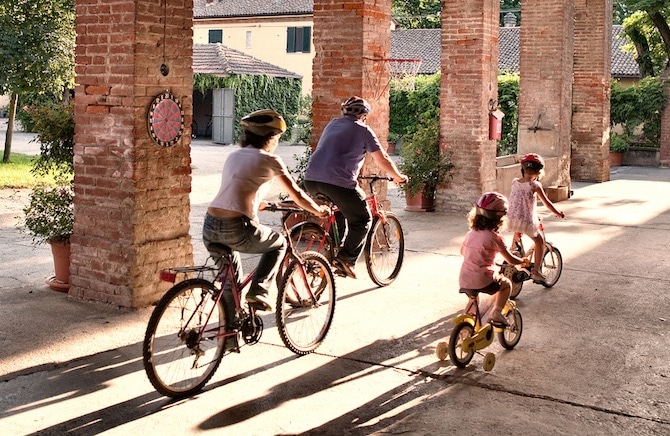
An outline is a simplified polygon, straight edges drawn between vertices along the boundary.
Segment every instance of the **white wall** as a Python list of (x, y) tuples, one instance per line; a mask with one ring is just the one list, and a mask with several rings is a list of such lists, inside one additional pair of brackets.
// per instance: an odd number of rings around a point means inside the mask
[[(313, 41), (310, 45), (310, 53), (287, 53), (287, 27), (313, 27), (311, 16), (304, 19), (282, 20), (281, 22), (259, 21), (257, 17), (254, 21), (234, 22), (221, 21), (214, 23), (199, 20), (194, 22), (193, 30), (194, 34), (194, 44), (208, 44), (209, 30), (223, 29), (223, 40), (221, 44), (303, 76), (303, 94), (311, 94), (312, 84), (312, 61), (314, 57)], [(247, 44), (247, 32), (250, 32), (250, 45)]]

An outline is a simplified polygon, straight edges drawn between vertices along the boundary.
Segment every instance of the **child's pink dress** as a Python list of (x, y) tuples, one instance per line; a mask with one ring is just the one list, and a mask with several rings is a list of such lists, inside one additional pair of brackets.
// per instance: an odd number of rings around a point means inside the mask
[(536, 180), (528, 182), (523, 182), (518, 179), (514, 179), (512, 183), (511, 192), (508, 200), (509, 204), (507, 215), (507, 220), (506, 229), (511, 232), (519, 232), (533, 237), (538, 233), (539, 227), (539, 219), (536, 210), (537, 199), (534, 191), (541, 188), (541, 184)]

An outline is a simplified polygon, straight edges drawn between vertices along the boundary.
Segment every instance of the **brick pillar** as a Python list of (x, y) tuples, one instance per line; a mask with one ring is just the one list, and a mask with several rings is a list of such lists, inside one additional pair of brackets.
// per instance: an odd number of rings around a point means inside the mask
[[(159, 147), (148, 135), (147, 112), (155, 96), (168, 89), (181, 101), (186, 117), (185, 124), (190, 126), (192, 110), (192, 0), (174, 0), (159, 2), (152, 0), (124, 0), (109, 2), (102, 0), (76, 0), (76, 42), (75, 139), (75, 223), (72, 244), (70, 295), (77, 298), (98, 301), (124, 307), (143, 307), (157, 299), (167, 286), (159, 283), (157, 273), (163, 266), (192, 263), (192, 248), (189, 234), (190, 150), (190, 137), (186, 135), (172, 147)], [(160, 72), (161, 63), (170, 67), (167, 76)]]
[(489, 139), (488, 123), (489, 101), (497, 101), (497, 82), (499, 19), (499, 0), (476, 0), (468, 1), (444, 0), (441, 9), (450, 13), (442, 14), (442, 53), (441, 57), (440, 126), (442, 152), (449, 152), (455, 167), (454, 177), (446, 189), (439, 189), (436, 201), (438, 209), (468, 210), (482, 192), (496, 189), (496, 142)]
[[(319, 137), (330, 120), (340, 115), (340, 103), (353, 95), (360, 95), (372, 105), (372, 112), (367, 122), (375, 132), (383, 147), (388, 147), (387, 140), (389, 128), (389, 82), (388, 65), (381, 60), (389, 58), (390, 47), (391, 0), (314, 0), (314, 23), (313, 36), (315, 55), (313, 62), (313, 126), (310, 143), (313, 148), (317, 145)], [(369, 157), (362, 172), (375, 173), (377, 168)], [(377, 194), (383, 202), (387, 194), (383, 189)]]
[[(370, 60), (389, 58), (390, 43), (391, 0), (314, 0), (314, 28), (313, 35), (315, 54), (313, 62), (313, 125), (311, 145), (315, 146), (327, 123), (334, 117), (340, 115), (340, 103), (353, 95), (358, 95), (369, 101), (374, 109), (368, 121), (382, 143), (386, 144), (389, 120), (388, 85), (379, 96), (377, 91), (378, 87), (389, 81), (388, 70), (381, 67), (383, 63)], [(367, 80), (370, 68), (376, 68), (374, 74), (379, 74), (376, 81)]]
[(571, 175), (575, 180), (601, 182), (609, 180), (610, 81), (611, 76), (612, 0), (590, 1), (575, 1), (574, 62), (571, 168)]
[(531, 152), (536, 152), (546, 158), (558, 157), (550, 160), (557, 162), (557, 168), (547, 168), (547, 177), (543, 182), (544, 186), (551, 184), (570, 185), (570, 156), (574, 33), (574, 9), (572, 0), (525, 0), (522, 4), (522, 20), (520, 42), (520, 78), (518, 145), (518, 153), (522, 155)]

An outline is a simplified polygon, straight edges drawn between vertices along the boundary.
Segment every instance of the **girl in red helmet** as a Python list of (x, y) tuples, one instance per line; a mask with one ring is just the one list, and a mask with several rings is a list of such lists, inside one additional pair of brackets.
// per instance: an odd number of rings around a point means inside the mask
[(510, 204), (507, 216), (507, 230), (515, 233), (515, 239), (524, 234), (528, 235), (535, 243), (535, 255), (531, 279), (536, 282), (543, 282), (547, 279), (539, 271), (544, 254), (544, 241), (539, 229), (539, 219), (536, 209), (538, 196), (544, 205), (558, 217), (565, 218), (564, 213), (556, 208), (552, 202), (548, 199), (539, 180), (544, 176), (544, 159), (536, 153), (528, 153), (521, 160), (521, 169), (522, 177), (513, 180), (509, 200)]
[(470, 231), (466, 235), (461, 248), (461, 253), (464, 257), (459, 277), (459, 284), (462, 293), (464, 289), (471, 289), (491, 295), (495, 294), (495, 302), (491, 320), (495, 324), (506, 325), (507, 323), (501, 311), (509, 297), (512, 284), (508, 278), (499, 273), (495, 265), (495, 257), (499, 252), (509, 264), (517, 264), (528, 263), (527, 259), (520, 258), (510, 252), (503, 239), (499, 234), (508, 206), (507, 200), (503, 195), (496, 192), (489, 192), (482, 195), (468, 215)]

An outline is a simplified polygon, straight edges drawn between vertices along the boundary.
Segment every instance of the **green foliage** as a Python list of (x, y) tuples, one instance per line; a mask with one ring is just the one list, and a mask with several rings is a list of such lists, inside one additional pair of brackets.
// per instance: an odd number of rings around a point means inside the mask
[(390, 135), (397, 135), (396, 138), (403, 138), (414, 133), (419, 125), (419, 117), (424, 113), (429, 112), (439, 116), (439, 106), (440, 72), (432, 75), (420, 75), (415, 78), (415, 91), (396, 90), (392, 81), (390, 93), (390, 112), (389, 127)]
[[(395, 89), (392, 81), (389, 100), (390, 106), (389, 137), (401, 142), (413, 134), (421, 124), (419, 119), (422, 114), (429, 117), (434, 116), (439, 117), (440, 72), (433, 75), (420, 75), (416, 77), (415, 90), (410, 92)], [(497, 152), (499, 156), (516, 153), (517, 147), (519, 78), (518, 74), (501, 74), (498, 79), (498, 102), (500, 110), (504, 112), (502, 138), (497, 144)]]
[(36, 187), (31, 194), (29, 204), (23, 210), (25, 214), (25, 225), (30, 234), (32, 234), (34, 243), (39, 244), (47, 242), (67, 242), (72, 233), (74, 221), (73, 194), (72, 182), (64, 185), (54, 186), (41, 185)]
[(309, 145), (313, 125), (312, 120), (312, 98), (309, 96), (301, 96), (300, 101), (300, 107), (298, 115), (296, 118), (295, 131), (296, 135), (291, 137), (291, 141), (296, 142), (302, 142)]
[(625, 50), (637, 53), (636, 60), (639, 65), (642, 76), (657, 75), (664, 70), (668, 58), (665, 45), (656, 26), (646, 12), (638, 11), (628, 17), (623, 22), (623, 28), (631, 42), (623, 46)]
[(225, 77), (219, 77), (203, 74), (195, 74), (194, 79), (194, 89), (204, 94), (206, 91), (217, 88), (229, 88), (235, 90), (235, 130), (234, 137), (235, 141), (239, 140), (241, 133), (239, 121), (245, 115), (258, 109), (270, 108), (279, 112), (285, 119), (288, 126), (294, 125), (300, 112), (301, 102), (301, 81), (297, 79), (249, 75), (236, 75)]
[(629, 143), (630, 139), (627, 135), (612, 134), (610, 137), (610, 144), (609, 148), (611, 152), (623, 153), (629, 149)]
[(497, 141), (497, 156), (516, 154), (517, 150), (518, 114), (519, 78), (519, 74), (511, 74), (503, 73), (498, 76), (498, 104), (499, 108), (505, 115), (502, 120), (502, 135), (501, 140)]
[(424, 28), (439, 28), (441, 25), (440, 11), (441, 12), (441, 0), (394, 0), (392, 3), (392, 15), (398, 23), (401, 28), (411, 29)]
[(27, 188), (35, 186), (35, 178), (32, 174), (31, 171), (35, 157), (19, 153), (12, 153), (9, 162), (0, 162), (0, 189), (13, 188)]
[(439, 114), (434, 111), (427, 111), (419, 116), (420, 123), (416, 131), (410, 135), (400, 151), (401, 160), (398, 167), (410, 180), (402, 187), (410, 197), (422, 191), (427, 196), (434, 197), (438, 185), (445, 181), (449, 178), (454, 167), (445, 152), (440, 151), (439, 143), (440, 137)]
[(74, 78), (75, 13), (73, 0), (0, 0), (0, 78), (0, 92), (6, 93), (13, 92), (19, 94), (30, 91), (55, 95), (62, 94), (63, 90), (72, 87)]
[(633, 140), (637, 143), (658, 146), (660, 137), (661, 123), (661, 116), (666, 102), (666, 98), (663, 92), (662, 81), (658, 78), (648, 77), (640, 80), (637, 84), (627, 87), (623, 87), (613, 80), (611, 87), (611, 106), (610, 119), (611, 125), (620, 124), (623, 128), (625, 138), (635, 138), (635, 131), (639, 126), (643, 126), (643, 134), (638, 138)]
[(25, 112), (30, 116), (33, 129), (37, 134), (36, 141), (40, 143), (40, 154), (34, 164), (33, 171), (37, 176), (44, 176), (52, 173), (70, 178), (73, 173), (74, 141), (74, 104), (71, 102), (25, 108)]
[(73, 229), (74, 218), (73, 199), (73, 155), (74, 133), (74, 105), (70, 103), (63, 103), (50, 106), (36, 106), (26, 110), (32, 117), (40, 146), (40, 154), (36, 161), (32, 171), (37, 176), (52, 176), (55, 180), (55, 187), (44, 184), (35, 187), (29, 198), (29, 205), (24, 209), (25, 219), (25, 226), (33, 238), (33, 242), (38, 244), (51, 241), (64, 242), (68, 241)]

